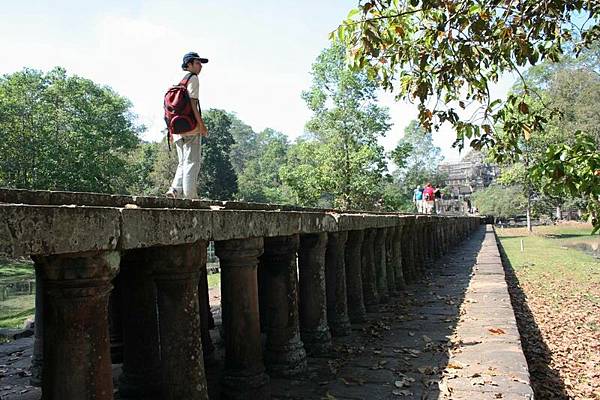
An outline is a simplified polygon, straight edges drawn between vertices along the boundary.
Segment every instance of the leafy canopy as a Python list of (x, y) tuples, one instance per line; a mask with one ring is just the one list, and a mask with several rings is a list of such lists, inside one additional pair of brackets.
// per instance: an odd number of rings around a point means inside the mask
[[(544, 132), (549, 121), (560, 115), (559, 111), (548, 106), (542, 97), (523, 80), (523, 90), (510, 93), (505, 99), (492, 99), (489, 86), (507, 71), (521, 74), (521, 70), (544, 61), (558, 62), (565, 53), (577, 54), (597, 43), (600, 38), (600, 2), (588, 0), (360, 0), (357, 8), (350, 11), (346, 19), (330, 37), (347, 47), (347, 60), (354, 69), (364, 71), (385, 89), (395, 92), (398, 98), (417, 101), (421, 126), (428, 131), (437, 129), (444, 123), (450, 123), (456, 131), (456, 145), (463, 147), (465, 139), (471, 139), (471, 146), (479, 150), (484, 146), (492, 147), (497, 161), (522, 153), (522, 140)], [(552, 145), (538, 162), (539, 174), (555, 184), (565, 184), (571, 193), (575, 190), (586, 190), (585, 195), (597, 198), (598, 176), (600, 169), (592, 143), (582, 135), (577, 134), (577, 145)], [(561, 171), (558, 165), (564, 161), (571, 165), (587, 160), (584, 172), (569, 168)]]
[[(361, 0), (358, 7), (350, 11), (347, 18), (332, 35), (333, 39), (347, 45), (350, 64), (355, 68), (365, 70), (371, 78), (377, 79), (383, 88), (395, 91), (399, 98), (417, 99), (419, 106), (419, 120), (425, 129), (437, 128), (444, 122), (450, 122), (456, 129), (459, 145), (466, 138), (474, 138), (472, 145), (476, 147), (486, 143), (494, 144), (496, 139), (492, 133), (497, 123), (513, 125), (513, 135), (504, 139), (516, 139), (515, 135), (542, 129), (546, 117), (529, 113), (528, 105), (521, 96), (513, 94), (504, 101), (491, 99), (489, 85), (507, 71), (514, 71), (542, 60), (558, 61), (562, 53), (575, 42), (578, 49), (585, 47), (600, 37), (600, 2), (585, 0), (563, 0), (555, 1), (519, 0)], [(475, 111), (469, 106), (473, 103), (480, 105)]]
[(230, 115), (226, 111), (218, 109), (210, 109), (202, 113), (210, 136), (202, 139), (202, 162), (199, 177), (200, 184), (199, 192), (202, 197), (221, 200), (232, 200), (238, 189), (238, 185), (237, 176), (232, 165), (230, 158), (231, 147), (235, 143), (230, 130), (232, 123)]
[(27, 69), (0, 77), (0, 185), (19, 188), (106, 192), (111, 193), (125, 193), (131, 184), (127, 159), (130, 153), (139, 143), (138, 134), (145, 128), (137, 123), (129, 101), (109, 88), (77, 76), (68, 76), (64, 69), (56, 68), (46, 73), (31, 69)]
[(522, 188), (518, 186), (504, 186), (492, 185), (480, 191), (475, 192), (472, 196), (472, 201), (478, 209), (480, 214), (493, 216), (502, 219), (511, 218), (524, 215), (527, 204), (527, 199)]
[(372, 209), (381, 198), (380, 180), (387, 168), (383, 149), (378, 143), (378, 139), (390, 129), (388, 111), (376, 104), (376, 93), (377, 85), (363, 73), (350, 70), (345, 63), (345, 49), (337, 44), (321, 52), (312, 68), (313, 81), (310, 89), (303, 93), (303, 97), (309, 107), (313, 112), (313, 116), (306, 126), (309, 136), (299, 141), (290, 152), (288, 163), (281, 171), (281, 178), (290, 188), (300, 204), (316, 205), (321, 198), (329, 197), (333, 206), (344, 209), (353, 208)]

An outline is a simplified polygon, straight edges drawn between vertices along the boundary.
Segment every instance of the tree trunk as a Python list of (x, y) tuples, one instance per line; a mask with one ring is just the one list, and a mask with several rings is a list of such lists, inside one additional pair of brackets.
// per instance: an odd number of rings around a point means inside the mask
[(532, 232), (531, 217), (531, 197), (532, 196), (528, 195), (527, 207), (526, 211), (527, 225), (527, 230), (530, 234)]

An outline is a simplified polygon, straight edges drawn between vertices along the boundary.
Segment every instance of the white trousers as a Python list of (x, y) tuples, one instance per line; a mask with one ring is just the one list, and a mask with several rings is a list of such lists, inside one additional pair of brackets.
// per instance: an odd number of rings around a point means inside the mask
[(178, 166), (172, 183), (171, 188), (177, 191), (178, 195), (182, 195), (183, 198), (194, 199), (198, 197), (197, 188), (198, 176), (201, 165), (201, 136), (188, 136), (180, 139), (174, 142), (178, 157)]

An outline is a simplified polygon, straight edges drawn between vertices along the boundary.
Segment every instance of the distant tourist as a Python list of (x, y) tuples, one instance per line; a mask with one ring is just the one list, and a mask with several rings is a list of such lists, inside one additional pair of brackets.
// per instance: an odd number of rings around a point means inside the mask
[(435, 186), (433, 186), (435, 209), (436, 214), (438, 214), (441, 212), (441, 208), (442, 206), (441, 201), (443, 196), (442, 192), (439, 187)]
[[(178, 158), (178, 164), (174, 179), (166, 195), (175, 198), (179, 197), (193, 199), (198, 197), (197, 188), (197, 182), (201, 164), (201, 136), (207, 136), (208, 132), (201, 115), (199, 104), (199, 82), (198, 75), (202, 69), (202, 65), (209, 61), (205, 58), (201, 58), (196, 52), (189, 52), (183, 56), (182, 69), (187, 72), (180, 83), (169, 90), (165, 96), (165, 119), (169, 133), (169, 140), (174, 143)], [(181, 87), (187, 88), (185, 92)]]
[(422, 208), (423, 190), (420, 186), (417, 186), (413, 192), (413, 202), (415, 205), (417, 212), (420, 213), (422, 212)]
[(423, 199), (424, 203), (425, 213), (430, 214), (431, 214), (434, 206), (434, 201), (435, 197), (434, 190), (431, 183), (428, 182), (425, 187), (423, 191)]

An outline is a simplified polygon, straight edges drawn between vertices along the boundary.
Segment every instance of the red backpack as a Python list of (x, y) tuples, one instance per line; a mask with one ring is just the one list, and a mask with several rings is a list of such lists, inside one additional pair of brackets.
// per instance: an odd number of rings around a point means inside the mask
[(187, 88), (189, 81), (194, 74), (190, 73), (178, 84), (170, 88), (166, 93), (164, 97), (164, 117), (167, 127), (168, 144), (172, 142), (173, 134), (179, 134), (193, 130), (197, 124), (193, 111), (192, 106)]

